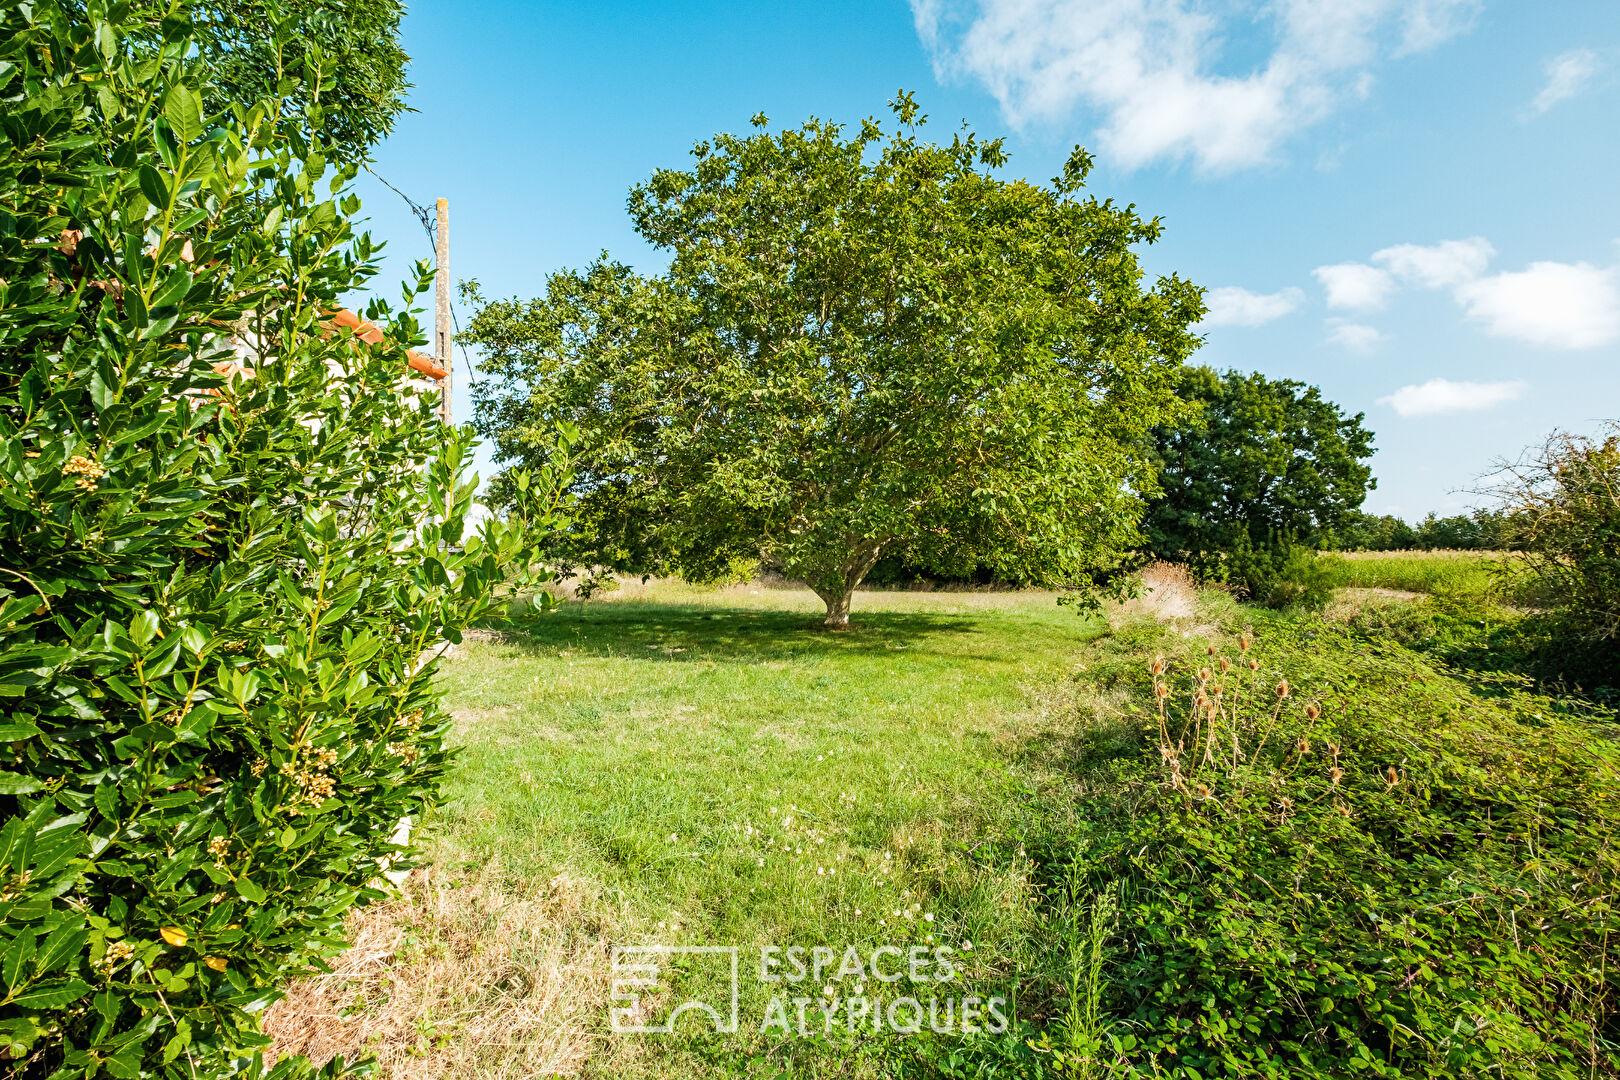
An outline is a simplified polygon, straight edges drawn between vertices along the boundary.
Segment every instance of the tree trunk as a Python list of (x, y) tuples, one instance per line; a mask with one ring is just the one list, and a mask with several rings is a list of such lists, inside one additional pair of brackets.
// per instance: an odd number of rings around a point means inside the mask
[(822, 595), (827, 611), (824, 623), (825, 628), (833, 630), (843, 630), (848, 628), (850, 607), (854, 589), (851, 588), (841, 594), (829, 595)]
[(853, 595), (855, 590), (878, 560), (881, 553), (881, 544), (873, 548), (852, 552), (840, 568), (841, 577), (821, 586), (815, 587), (815, 593), (825, 602), (827, 610), (824, 627), (830, 630), (847, 630)]

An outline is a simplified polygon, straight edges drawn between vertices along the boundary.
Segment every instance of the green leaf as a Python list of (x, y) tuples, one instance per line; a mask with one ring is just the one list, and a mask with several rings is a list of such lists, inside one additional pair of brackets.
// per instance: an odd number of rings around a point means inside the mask
[(190, 289), (192, 281), (191, 274), (183, 267), (172, 272), (156, 291), (150, 306), (154, 309), (178, 304)]
[(145, 1075), (142, 1065), (142, 1054), (140, 1045), (133, 1045), (124, 1049), (117, 1054), (104, 1060), (103, 1065), (107, 1073), (118, 1080), (138, 1080)]
[(98, 365), (91, 375), (89, 383), (89, 394), (92, 402), (98, 412), (105, 412), (116, 400), (116, 393), (114, 388), (103, 375), (102, 366)]
[(35, 949), (35, 939), (32, 931), (23, 929), (19, 936), (12, 940), (0, 957), (0, 978), (8, 991), (17, 987), (26, 964), (33, 957)]
[(129, 631), (131, 639), (138, 645), (143, 647), (149, 644), (158, 635), (159, 627), (159, 620), (157, 614), (149, 608), (140, 610), (131, 618)]
[(12, 1004), (23, 1008), (40, 1009), (55, 1009), (83, 997), (93, 991), (91, 986), (77, 979), (58, 979), (37, 984), (13, 999)]
[(139, 184), (142, 194), (159, 210), (167, 208), (170, 200), (170, 187), (163, 174), (149, 164), (143, 164), (139, 170)]
[(111, 24), (106, 22), (97, 22), (95, 30), (95, 37), (97, 49), (103, 60), (112, 63), (119, 54), (118, 34)]
[(111, 778), (100, 781), (94, 792), (93, 801), (95, 806), (105, 819), (112, 820), (117, 820), (118, 795), (118, 786)]
[(201, 137), (204, 131), (201, 104), (198, 95), (182, 83), (171, 86), (164, 99), (164, 115), (178, 138), (183, 142), (190, 143)]
[(267, 897), (267, 893), (250, 879), (243, 877), (238, 877), (235, 882), (235, 888), (238, 894), (248, 901), (255, 903), (263, 903)]
[(33, 777), (5, 771), (0, 771), (0, 795), (20, 795), (44, 790), (45, 785)]

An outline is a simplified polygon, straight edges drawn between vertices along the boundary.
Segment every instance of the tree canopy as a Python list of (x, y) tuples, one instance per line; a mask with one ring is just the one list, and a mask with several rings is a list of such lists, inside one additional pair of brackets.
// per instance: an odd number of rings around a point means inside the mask
[(1271, 380), (1258, 373), (1217, 372), (1200, 366), (1183, 371), (1177, 394), (1191, 407), (1183, 419), (1154, 429), (1155, 451), (1161, 467), (1161, 494), (1152, 502), (1143, 526), (1152, 552), (1162, 558), (1188, 561), (1204, 569), (1214, 569), (1223, 554), (1236, 548), (1267, 547), (1298, 540), (1325, 542), (1335, 531), (1359, 521), (1358, 509), (1375, 483), (1366, 460), (1373, 452), (1373, 434), (1362, 425), (1363, 415), (1347, 416), (1315, 387), (1293, 380)]
[(1154, 483), (1146, 433), (1176, 416), (1175, 371), (1199, 344), (1189, 327), (1203, 312), (1200, 290), (1175, 275), (1145, 286), (1134, 248), (1160, 237), (1160, 221), (1082, 192), (1092, 159), (1078, 148), (1049, 186), (995, 175), (1007, 160), (1000, 142), (962, 131), (944, 146), (920, 139), (918, 106), (904, 93), (893, 103), (895, 131), (870, 118), (853, 131), (819, 119), (773, 135), (760, 115), (750, 135), (721, 134), (696, 146), (688, 169), (661, 169), (629, 195), (635, 230), (670, 257), (667, 271), (646, 277), (605, 256), (584, 270), (554, 274), (541, 298), (482, 303), (464, 339), (483, 347), (485, 380), (475, 391), (478, 425), (508, 462), (539, 465), (549, 431), (574, 425), (579, 525), (572, 554), (584, 564), (713, 579), (739, 560), (756, 559), (808, 584), (826, 602), (828, 625), (845, 625), (853, 591), (882, 553), (903, 553), (911, 562), (954, 572), (980, 564), (1047, 585), (1069, 585), (1112, 569), (1136, 539), (1142, 496)]

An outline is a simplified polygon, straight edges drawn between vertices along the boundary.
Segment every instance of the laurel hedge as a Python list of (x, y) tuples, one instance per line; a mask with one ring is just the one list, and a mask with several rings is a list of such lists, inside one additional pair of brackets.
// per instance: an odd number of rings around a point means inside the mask
[(337, 951), (345, 912), (378, 897), (381, 865), (408, 865), (410, 852), (389, 841), (397, 822), (431, 804), (446, 763), (446, 718), (419, 655), (495, 605), (536, 529), (495, 521), (469, 531), (468, 435), (438, 423), (431, 398), (405, 385), (405, 347), (421, 339), (414, 317), (367, 309), (388, 340), (368, 348), (327, 321), (335, 304), (375, 272), (376, 247), (354, 228), (353, 168), (333, 165), (274, 101), (205, 115), (206, 77), (178, 2), (150, 15), (120, 4), (0, 0), (0, 964), (0, 1068), (22, 1077), (297, 1075), (315, 1067), (297, 1061), (266, 1067), (256, 1017), (287, 982)]

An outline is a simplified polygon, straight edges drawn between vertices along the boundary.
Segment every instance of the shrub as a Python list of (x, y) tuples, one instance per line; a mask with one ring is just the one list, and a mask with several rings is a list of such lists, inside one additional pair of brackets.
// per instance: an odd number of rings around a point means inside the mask
[(1072, 1064), (1072, 1072), (1213, 1077), (1415, 1076), (1565, 1078), (1611, 1075), (1619, 1065), (1615, 1005), (1620, 944), (1613, 936), (1612, 884), (1620, 874), (1620, 755), (1607, 714), (1575, 714), (1502, 678), (1480, 695), (1398, 647), (1372, 645), (1329, 625), (1290, 630), (1278, 623), (1264, 649), (1246, 636), (1204, 654), (1154, 662), (1151, 672), (1092, 664), (1090, 672), (1137, 687), (1136, 743), (1090, 744), (1085, 768), (1114, 778), (1083, 808), (1086, 825), (1073, 863), (1092, 889), (1123, 897), (1105, 995), (1107, 1049)]
[(1521, 541), (1526, 550), (1532, 590), (1560, 612), (1573, 636), (1604, 641), (1620, 637), (1620, 425), (1610, 424), (1599, 440), (1556, 432), (1508, 472), (1501, 493), (1523, 520)]
[[(0, 4), (0, 140), (0, 695), (5, 699), (0, 809), (0, 1048), (16, 1076), (208, 1076), (252, 1068), (239, 1059), (264, 1042), (253, 1017), (287, 981), (336, 951), (345, 910), (382, 895), (374, 885), (382, 860), (409, 858), (389, 835), (435, 797), (447, 720), (417, 655), (486, 610), (509, 562), (522, 560), (522, 530), (491, 521), (478, 536), (463, 534), (472, 491), (459, 477), (469, 437), (438, 425), (428, 400), (402, 393), (403, 347), (418, 338), (415, 320), (371, 310), (390, 338), (371, 350), (321, 324), (337, 297), (371, 275), (374, 247), (350, 228), (359, 203), (294, 125), (280, 125), (273, 104), (204, 116), (200, 76), (183, 24), (170, 17), (160, 58), (135, 64), (119, 9), (40, 1)], [(255, 343), (251, 377), (220, 374), (232, 331)]]
[(1246, 534), (1238, 533), (1223, 562), (1214, 571), (1251, 602), (1277, 610), (1292, 609), (1319, 611), (1330, 601), (1337, 578), (1337, 560), (1323, 559), (1312, 549), (1284, 537), (1274, 537), (1265, 545), (1250, 544)]

